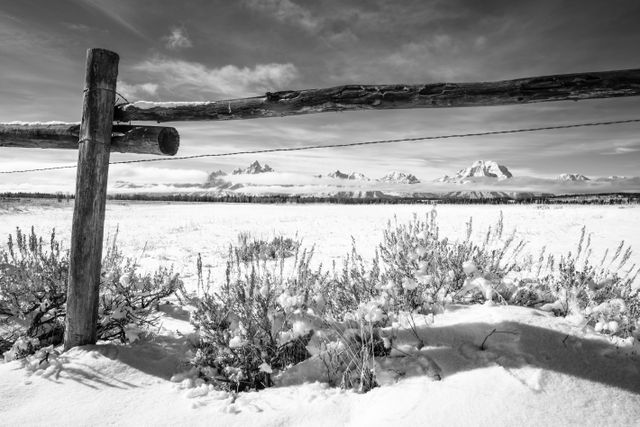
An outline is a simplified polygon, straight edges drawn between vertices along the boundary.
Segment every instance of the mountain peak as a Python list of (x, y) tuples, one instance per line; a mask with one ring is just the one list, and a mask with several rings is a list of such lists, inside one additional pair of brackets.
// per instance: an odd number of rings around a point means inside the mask
[(404, 184), (416, 184), (421, 182), (417, 177), (412, 174), (407, 173), (398, 171), (394, 171), (387, 174), (378, 180), (381, 182), (393, 183)]
[(494, 161), (477, 160), (468, 168), (460, 170), (457, 174), (457, 177), (461, 178), (480, 177), (488, 177), (502, 179), (512, 178), (513, 176), (507, 167), (500, 165)]
[(228, 175), (225, 172), (221, 170), (217, 170), (217, 171), (212, 172), (208, 175), (207, 182), (215, 182), (222, 179), (220, 177)]
[(590, 178), (589, 178), (584, 175), (577, 173), (564, 173), (559, 175), (556, 179), (562, 181), (590, 181)]
[(336, 172), (332, 172), (328, 174), (327, 173), (327, 177), (338, 179), (359, 180), (364, 181), (368, 181), (371, 179), (367, 178), (364, 174), (357, 172), (353, 172), (350, 174), (344, 173), (339, 170), (334, 171)]
[(235, 175), (242, 174), (256, 174), (269, 172), (273, 172), (273, 170), (270, 166), (266, 164), (263, 167), (257, 160), (252, 163), (245, 169), (239, 168), (235, 170), (231, 173)]
[(445, 176), (436, 180), (437, 182), (460, 183), (470, 182), (472, 178), (492, 178), (500, 180), (509, 179), (513, 177), (513, 176), (506, 166), (501, 165), (494, 161), (488, 160), (478, 160), (473, 162), (471, 166), (467, 168), (459, 170), (454, 177)]
[(337, 170), (334, 172), (332, 172), (327, 175), (328, 177), (338, 179), (348, 179), (349, 175), (340, 171), (341, 170)]

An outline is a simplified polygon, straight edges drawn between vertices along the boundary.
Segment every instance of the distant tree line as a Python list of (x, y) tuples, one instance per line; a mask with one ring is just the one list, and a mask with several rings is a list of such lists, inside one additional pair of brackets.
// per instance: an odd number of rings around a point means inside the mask
[[(469, 198), (457, 197), (453, 198), (443, 197), (439, 198), (421, 197), (357, 198), (337, 196), (263, 195), (259, 196), (245, 195), (216, 195), (204, 193), (172, 193), (166, 194), (144, 193), (135, 193), (131, 194), (112, 194), (107, 196), (109, 200), (144, 201), (187, 202), (220, 203), (252, 203), (275, 204), (307, 204), (320, 203), (353, 205), (358, 204), (588, 204), (607, 205), (636, 204), (640, 203), (640, 193), (613, 193), (569, 195), (549, 195), (518, 198)], [(47, 193), (7, 192), (0, 194), (0, 198), (7, 199), (25, 198), (40, 199), (56, 199), (60, 202), (73, 199), (74, 195), (67, 193)]]

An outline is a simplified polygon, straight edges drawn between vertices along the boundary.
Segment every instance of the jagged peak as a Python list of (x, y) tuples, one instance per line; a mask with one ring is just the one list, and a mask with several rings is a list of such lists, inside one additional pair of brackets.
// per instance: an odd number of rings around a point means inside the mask
[(509, 179), (513, 177), (512, 174), (506, 166), (501, 165), (494, 161), (490, 160), (475, 160), (471, 166), (460, 170), (452, 177), (446, 175), (436, 180), (436, 182), (453, 183), (464, 183), (471, 182), (471, 178), (488, 178), (500, 180)]
[(564, 173), (559, 175), (556, 179), (562, 181), (590, 181), (590, 178), (589, 178), (582, 174), (576, 173)]
[(368, 181), (371, 180), (364, 175), (364, 174), (357, 172), (353, 172), (349, 174), (341, 172), (340, 170), (337, 170), (326, 175), (331, 178), (341, 179), (358, 180)]
[(239, 168), (236, 169), (231, 173), (235, 175), (240, 174), (256, 174), (260, 173), (273, 172), (274, 170), (266, 163), (263, 167), (257, 160), (252, 163), (245, 169)]
[(409, 184), (413, 184), (420, 183), (420, 181), (417, 177), (412, 174), (404, 172), (398, 171), (393, 171), (388, 173), (377, 181), (383, 182), (396, 183)]
[(508, 179), (513, 177), (513, 176), (506, 166), (501, 165), (494, 161), (490, 160), (475, 160), (470, 167), (460, 170), (456, 175), (457, 178), (484, 177), (503, 179)]
[(344, 173), (339, 170), (337, 170), (326, 175), (331, 178), (342, 179), (346, 179), (350, 176), (348, 174)]

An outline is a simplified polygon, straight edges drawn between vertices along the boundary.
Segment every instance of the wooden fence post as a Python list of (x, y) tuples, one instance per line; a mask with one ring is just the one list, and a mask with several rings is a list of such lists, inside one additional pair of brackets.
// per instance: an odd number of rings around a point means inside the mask
[(76, 191), (70, 251), (70, 259), (64, 343), (65, 351), (76, 346), (96, 343), (99, 290), (108, 171), (116, 85), (119, 57), (116, 53), (101, 49), (88, 49), (87, 54), (82, 119), (79, 135), (79, 151), (76, 182)]

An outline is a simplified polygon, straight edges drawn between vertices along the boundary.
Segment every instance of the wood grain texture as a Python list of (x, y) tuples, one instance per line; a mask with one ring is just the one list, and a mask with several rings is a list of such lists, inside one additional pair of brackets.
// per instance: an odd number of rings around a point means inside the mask
[(103, 49), (89, 49), (87, 55), (87, 60), (82, 118), (79, 133), (79, 150), (70, 253), (70, 258), (64, 345), (65, 350), (82, 345), (95, 343), (98, 317), (98, 305), (107, 184), (113, 117), (113, 109), (119, 58), (117, 54)]
[[(80, 129), (80, 124), (4, 124), (0, 123), (0, 147), (36, 148), (49, 149), (78, 149), (78, 144)], [(169, 127), (148, 126), (113, 125), (110, 149), (111, 152), (163, 155), (173, 156), (179, 151), (179, 135), (177, 129)]]
[(161, 122), (174, 121), (247, 119), (342, 111), (365, 110), (488, 106), (617, 97), (640, 95), (640, 69), (544, 76), (493, 82), (467, 83), (444, 83), (409, 85), (402, 84), (382, 85), (351, 85), (320, 89), (274, 92), (258, 97), (188, 104), (184, 103), (133, 103), (116, 107), (114, 118), (118, 121), (130, 121), (145, 120)]

